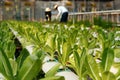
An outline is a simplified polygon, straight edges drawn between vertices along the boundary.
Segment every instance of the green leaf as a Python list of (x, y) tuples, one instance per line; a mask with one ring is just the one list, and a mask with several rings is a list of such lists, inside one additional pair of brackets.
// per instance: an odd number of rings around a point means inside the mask
[[(0, 69), (1, 70), (0, 72), (6, 77), (6, 79), (9, 79), (9, 80), (14, 80), (12, 69), (10, 62), (5, 52), (0, 48), (0, 65), (2, 67), (2, 69)], [(5, 71), (5, 72), (2, 72), (2, 71)], [(2, 69), (3, 69), (3, 70)]]
[(52, 48), (48, 45), (46, 45), (45, 44), (44, 51), (49, 52), (51, 57), (52, 57), (53, 52)]
[(56, 64), (53, 68), (52, 66), (52, 70), (51, 68), (46, 74), (46, 77), (50, 77), (54, 76), (57, 71), (59, 68), (61, 64), (57, 63), (59, 64)]
[(113, 47), (111, 46), (115, 45), (115, 38), (114, 40), (115, 36), (115, 31), (113, 32), (109, 32), (108, 36), (109, 42), (109, 47)]
[(71, 36), (69, 38), (69, 42), (70, 40), (71, 45), (74, 45), (75, 41), (76, 43), (76, 38), (78, 34), (78, 29), (73, 29), (68, 33), (71, 33), (67, 35)]
[(99, 69), (97, 64), (93, 57), (90, 55), (89, 54), (86, 58), (86, 67), (88, 71), (89, 75), (90, 73), (89, 77), (90, 75), (92, 79), (95, 80), (101, 80), (99, 74)]
[(82, 41), (83, 47), (86, 47), (87, 49), (88, 45), (88, 41), (86, 36), (82, 36)]
[(80, 58), (79, 54), (75, 51), (74, 52), (74, 60), (76, 69), (79, 69), (80, 67)]
[(54, 49), (55, 43), (55, 34), (49, 34), (47, 41), (47, 45), (48, 44), (50, 48)]
[(114, 74), (108, 71), (107, 71), (103, 73), (102, 76), (102, 80), (116, 80), (116, 78)]
[(12, 69), (14, 77), (17, 73), (17, 62), (15, 60), (11, 59), (9, 59)]
[(102, 59), (102, 63), (101, 63), (104, 70), (105, 71), (109, 71), (114, 61), (114, 53), (113, 49), (107, 48), (105, 48), (103, 52)]
[(29, 53), (25, 47), (21, 52), (18, 58), (17, 57), (18, 69), (22, 67), (20, 66), (22, 66), (24, 61), (29, 55)]
[(13, 41), (10, 40), (4, 43), (4, 47), (3, 47), (7, 56), (7, 57), (12, 58), (14, 58), (14, 54), (16, 49), (16, 47)]
[(105, 40), (106, 40), (104, 32), (100, 29), (98, 29), (98, 40), (100, 44), (101, 46), (102, 44), (102, 52), (105, 46)]
[(117, 80), (120, 80), (120, 68), (117, 73), (115, 75)]
[(62, 76), (55, 76), (53, 77), (49, 77), (41, 79), (39, 80), (64, 80), (66, 79)]
[(120, 53), (120, 49), (119, 48), (115, 48), (114, 51), (115, 57), (120, 58), (120, 54), (118, 53)]
[(85, 59), (87, 55), (86, 50), (87, 49), (83, 48), (82, 53), (80, 59), (80, 65), (79, 63), (80, 67), (80, 71), (79, 69), (80, 73), (80, 77), (82, 77), (82, 73), (84, 72), (82, 72), (84, 68), (84, 63), (85, 65), (84, 61), (85, 63)]
[(0, 61), (0, 73), (6, 77), (7, 77), (7, 74), (6, 74), (4, 66), (2, 61)]
[(26, 58), (28, 59), (25, 59), (24, 64), (23, 62), (24, 66), (23, 64), (19, 72), (18, 73), (17, 80), (31, 80), (37, 75), (41, 68), (42, 64), (41, 60), (36, 56), (35, 55), (31, 55)]
[[(83, 30), (82, 33), (81, 39), (83, 46), (83, 47), (88, 48), (88, 36), (89, 32), (87, 30)], [(85, 35), (87, 36), (84, 36)]]
[(70, 46), (69, 42), (64, 42), (64, 44), (62, 46), (62, 60), (61, 60), (63, 64), (64, 66), (68, 60), (71, 53), (71, 44)]
[(91, 49), (95, 48), (96, 42), (96, 40), (94, 38), (89, 44), (88, 48)]
[(46, 52), (40, 49), (36, 50), (33, 54), (35, 54), (40, 60), (44, 60)]
[(82, 50), (82, 52), (80, 56), (77, 52), (74, 52), (74, 57), (75, 63), (75, 67), (77, 71), (77, 73), (81, 79), (82, 76), (82, 74), (83, 66), (85, 61), (86, 55), (86, 51), (84, 47)]

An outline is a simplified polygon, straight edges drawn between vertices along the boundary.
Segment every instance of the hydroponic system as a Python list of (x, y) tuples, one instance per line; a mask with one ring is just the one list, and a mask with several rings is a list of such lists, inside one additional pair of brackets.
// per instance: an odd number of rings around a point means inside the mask
[(99, 24), (95, 21), (93, 25), (88, 22), (83, 21), (79, 22), (76, 22), (76, 24), (72, 24), (69, 22), (65, 24), (63, 23), (57, 23), (53, 22), (49, 23), (50, 22), (43, 23), (39, 22), (19, 21), (1, 21), (0, 24), (0, 80), (119, 80), (120, 78), (120, 28), (112, 24), (106, 22)]

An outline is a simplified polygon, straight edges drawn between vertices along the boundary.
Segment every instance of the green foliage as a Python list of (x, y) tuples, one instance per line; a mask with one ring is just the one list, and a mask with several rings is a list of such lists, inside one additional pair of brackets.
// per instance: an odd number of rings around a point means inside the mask
[[(2, 47), (6, 50), (2, 50), (2, 52), (6, 54), (4, 55), (1, 55), (1, 59), (3, 59), (0, 64), (1, 67), (9, 65), (8, 67), (12, 66), (11, 67), (11, 70), (7, 72), (11, 73), (11, 75), (9, 76), (7, 75), (5, 70), (10, 69), (6, 67), (4, 68), (6, 69), (0, 69), (0, 70), (4, 75), (4, 76), (15, 78), (20, 80), (29, 77), (28, 79), (30, 80), (34, 78), (34, 79), (41, 69), (41, 63), (44, 58), (44, 54), (45, 54), (49, 53), (52, 57), (53, 59), (56, 55), (58, 60), (59, 61), (65, 69), (68, 66), (78, 75), (80, 80), (84, 80), (88, 79), (88, 77), (94, 80), (107, 80), (111, 79), (115, 80), (117, 76), (117, 80), (119, 79), (119, 72), (115, 75), (111, 72), (110, 71), (110, 70), (114, 63), (114, 57), (118, 57), (119, 55), (119, 40), (120, 39), (116, 40), (116, 36), (118, 38), (120, 35), (116, 32), (120, 30), (119, 28), (113, 30), (113, 25), (111, 22), (102, 20), (101, 18), (96, 18), (95, 17), (94, 22), (95, 25), (91, 24), (88, 20), (84, 21), (77, 22), (74, 24), (70, 23), (66, 24), (50, 23), (41, 23), (35, 22), (11, 21), (2, 23), (1, 26), (6, 26), (13, 29), (13, 30), (17, 31), (18, 35), (20, 35), (23, 40), (20, 40), (23, 47), (24, 47), (29, 44), (35, 45), (34, 46), (34, 51), (31, 56), (26, 49), (23, 49), (23, 50), (17, 60), (11, 59), (8, 58), (12, 58), (13, 58), (13, 54), (15, 49), (13, 42), (12, 43), (11, 38), (13, 39), (14, 38), (12, 34), (7, 34), (3, 32), (6, 32), (3, 28), (4, 27), (0, 27), (0, 29), (2, 29), (0, 33), (0, 39), (2, 42), (0, 43), (1, 49)], [(59, 67), (59, 65), (55, 65), (51, 70), (46, 73), (45, 79), (40, 79), (43, 80), (61, 80), (65, 78), (61, 77), (53, 77)], [(29, 72), (34, 72), (34, 75), (33, 75)], [(98, 58), (100, 62), (97, 62)], [(8, 60), (6, 58), (5, 55), (7, 56)], [(11, 36), (9, 37), (7, 39), (7, 36)], [(7, 31), (10, 31), (9, 28)], [(5, 62), (3, 65), (3, 61)], [(10, 53), (10, 55), (7, 54)], [(25, 73), (25, 75), (22, 74)]]
[(25, 49), (23, 49), (18, 57), (16, 61), (17, 61), (18, 65), (18, 69), (20, 69), (23, 64), (24, 60), (29, 56), (29, 52)]
[[(23, 51), (22, 52), (19, 59), (16, 61), (12, 59), (10, 59), (7, 57), (5, 52), (0, 48), (0, 58), (1, 56), (0, 60), (1, 58), (0, 63), (0, 67), (1, 67), (0, 69), (0, 73), (3, 74), (6, 79), (11, 80), (31, 80), (35, 77), (36, 77), (40, 70), (41, 70), (42, 62), (40, 58), (33, 54), (34, 55), (30, 55), (26, 56), (25, 53), (26, 55), (26, 51), (25, 50)], [(25, 56), (23, 56), (24, 53)]]
[[(28, 56), (25, 60), (23, 64), (25, 65), (22, 65), (19, 71), (18, 72), (17, 79), (20, 80), (31, 80), (37, 75), (41, 68), (42, 63), (41, 62), (41, 61), (38, 57), (34, 55), (29, 55), (31, 56)], [(32, 73), (31, 74), (31, 72), (32, 72)]]
[(3, 48), (6, 54), (9, 58), (14, 58), (14, 54), (16, 49), (16, 47), (13, 41), (11, 40), (9, 40), (4, 43), (3, 44), (2, 48)]
[(114, 53), (113, 49), (109, 48), (105, 48), (103, 52), (102, 58), (102, 62), (101, 63), (104, 70), (105, 71), (110, 71), (110, 69), (114, 61)]
[(83, 20), (83, 24), (88, 27), (91, 27), (92, 25), (90, 21), (89, 20), (85, 20), (84, 22)]
[(99, 71), (98, 66), (96, 62), (92, 56), (90, 55), (89, 54), (86, 58), (86, 65), (88, 72), (88, 74), (92, 79), (97, 80), (101, 80), (100, 76), (99, 75), (100, 72)]
[(94, 18), (94, 25), (98, 25), (98, 26), (103, 28), (106, 29), (110, 28), (114, 26), (114, 24), (108, 20), (104, 20), (100, 17), (96, 18)]
[(6, 79), (10, 80), (14, 80), (12, 69), (9, 59), (6, 54), (2, 48), (0, 48), (0, 65), (1, 69), (0, 67), (0, 72), (4, 75)]
[(116, 80), (116, 78), (114, 74), (108, 71), (105, 72), (101, 75), (103, 75), (102, 80)]
[[(74, 69), (81, 80), (83, 77), (84, 72), (85, 74), (84, 68), (85, 70), (85, 62), (84, 64), (85, 60), (86, 56), (87, 56), (85, 48), (83, 48), (81, 55), (77, 52), (75, 50), (74, 55), (74, 62), (75, 60), (73, 67), (74, 65)], [(71, 64), (73, 64), (72, 62)]]

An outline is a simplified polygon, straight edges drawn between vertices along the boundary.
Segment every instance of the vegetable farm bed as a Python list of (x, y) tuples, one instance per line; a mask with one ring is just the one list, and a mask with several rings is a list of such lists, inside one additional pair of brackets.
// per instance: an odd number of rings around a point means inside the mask
[[(37, 22), (33, 22), (13, 21), (4, 21), (2, 22), (1, 23), (1, 27), (2, 29), (4, 25), (5, 26), (14, 33), (16, 37), (17, 37), (21, 44), (23, 49), (18, 57), (18, 59), (14, 59), (14, 55), (12, 55), (13, 57), (12, 58), (4, 52), (5, 48), (1, 47), (0, 54), (2, 55), (0, 63), (0, 66), (2, 66), (6, 67), (9, 72), (11, 72), (10, 76), (3, 72), (4, 69), (1, 69), (0, 72), (4, 77), (4, 78), (13, 80), (16, 76), (18, 77), (15, 79), (23, 80), (39, 80), (37, 79), (43, 80), (64, 80), (65, 77), (65, 80), (81, 80), (85, 79), (90, 80), (88, 79), (97, 80), (119, 80), (120, 78), (120, 67), (119, 69), (120, 61), (120, 48), (120, 28), (116, 27), (112, 28), (105, 28), (105, 29), (97, 25), (90, 26), (90, 27), (83, 24), (78, 24), (72, 25), (68, 23), (69, 24), (44, 23), (44, 24)], [(36, 77), (42, 69), (45, 73), (44, 78), (42, 79), (40, 77)], [(14, 63), (18, 68), (15, 70), (12, 69), (13, 67), (11, 63), (11, 58)], [(70, 71), (75, 77), (72, 79), (73, 76), (67, 77), (69, 76), (65, 76), (65, 74), (68, 75)], [(31, 71), (36, 73), (35, 74), (35, 75), (30, 74)], [(9, 46), (10, 50), (15, 51), (10, 47), (12, 46)], [(53, 67), (48, 66), (49, 62), (52, 66)], [(3, 62), (8, 64), (4, 65), (3, 66)], [(29, 74), (25, 73), (25, 72), (29, 71)], [(69, 71), (67, 72), (61, 72), (63, 71)], [(22, 74), (22, 73), (26, 74), (26, 76)], [(32, 76), (29, 79), (28, 76)], [(9, 53), (12, 54), (10, 53), (14, 54), (14, 52)], [(19, 73), (17, 76), (17, 71)], [(5, 66), (10, 65), (7, 67)], [(23, 70), (26, 69), (25, 71)], [(1, 45), (2, 46), (2, 42)]]

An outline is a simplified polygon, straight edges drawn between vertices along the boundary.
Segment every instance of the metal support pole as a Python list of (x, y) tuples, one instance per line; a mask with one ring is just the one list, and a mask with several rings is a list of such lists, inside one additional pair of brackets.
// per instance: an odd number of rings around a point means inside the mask
[(0, 3), (0, 21), (2, 21), (3, 15), (3, 4), (4, 4), (3, 0), (1, 0)]
[(75, 8), (75, 1), (73, 0), (73, 25), (75, 22), (75, 14), (74, 16)]

